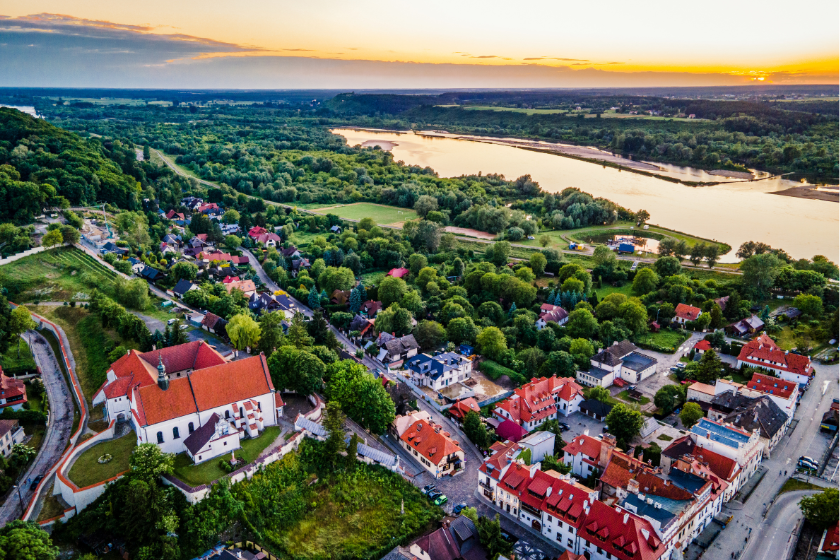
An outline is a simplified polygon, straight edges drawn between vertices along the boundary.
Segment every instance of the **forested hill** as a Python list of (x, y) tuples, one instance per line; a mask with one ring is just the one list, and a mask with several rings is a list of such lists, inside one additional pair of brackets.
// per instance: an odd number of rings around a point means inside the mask
[(108, 202), (122, 208), (134, 210), (140, 207), (140, 192), (137, 179), (125, 173), (111, 157), (115, 149), (123, 146), (106, 146), (98, 139), (84, 139), (74, 133), (55, 127), (44, 120), (35, 118), (14, 109), (0, 108), (0, 221), (29, 222), (46, 207), (59, 207), (63, 205), (87, 205), (99, 202)]

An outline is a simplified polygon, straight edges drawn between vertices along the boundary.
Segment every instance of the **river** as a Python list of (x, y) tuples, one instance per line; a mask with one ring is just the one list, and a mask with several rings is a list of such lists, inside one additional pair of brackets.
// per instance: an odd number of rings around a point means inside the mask
[(24, 113), (32, 116), (38, 118), (43, 118), (35, 110), (34, 106), (24, 106), (6, 105), (0, 104), (0, 107), (16, 109)]
[[(761, 241), (785, 250), (796, 258), (809, 258), (821, 253), (837, 263), (840, 250), (840, 222), (837, 203), (770, 194), (800, 184), (779, 178), (748, 182), (724, 182), (715, 186), (694, 187), (557, 155), (533, 151), (492, 143), (418, 134), (334, 128), (333, 133), (343, 136), (351, 146), (371, 142), (378, 143), (407, 164), (432, 167), (442, 177), (453, 177), (481, 172), (502, 174), (510, 180), (528, 173), (547, 192), (559, 192), (568, 187), (575, 187), (594, 196), (606, 198), (632, 210), (645, 209), (652, 215), (649, 223), (729, 244), (734, 249), (722, 258), (722, 262), (737, 262), (736, 250), (745, 240)], [(691, 181), (722, 180), (701, 170), (659, 164), (669, 176)]]

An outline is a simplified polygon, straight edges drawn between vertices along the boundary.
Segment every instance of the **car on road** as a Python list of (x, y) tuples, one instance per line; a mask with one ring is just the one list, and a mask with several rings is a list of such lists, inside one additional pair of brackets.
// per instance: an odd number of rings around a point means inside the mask
[(571, 429), (571, 427), (566, 423), (560, 422), (559, 424), (558, 422), (559, 429), (562, 431), (567, 431)]
[(452, 513), (455, 515), (459, 515), (467, 506), (466, 502), (461, 502), (463, 503), (458, 504), (453, 507)]
[(34, 491), (36, 490), (38, 485), (44, 477), (43, 475), (38, 475), (33, 480), (29, 487), (30, 491)]

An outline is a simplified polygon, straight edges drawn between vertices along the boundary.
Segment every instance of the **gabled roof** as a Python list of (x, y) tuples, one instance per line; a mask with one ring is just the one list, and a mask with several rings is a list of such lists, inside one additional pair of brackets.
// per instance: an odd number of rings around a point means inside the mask
[(19, 404), (25, 401), (26, 392), (24, 383), (23, 381), (4, 375), (0, 367), (0, 399), (9, 399), (24, 396), (24, 399), (11, 404)]
[(675, 315), (678, 317), (687, 321), (696, 321), (702, 312), (700, 308), (681, 303), (675, 308)]
[(448, 409), (451, 415), (457, 418), (464, 418), (469, 411), (480, 412), (480, 408), (477, 402), (474, 398), (470, 397), (456, 402)]
[(209, 329), (213, 329), (218, 321), (222, 320), (220, 317), (212, 313), (208, 312), (204, 317), (201, 324)]
[(698, 351), (707, 351), (712, 349), (711, 343), (707, 340), (704, 339), (699, 341), (694, 345), (694, 349)]
[(577, 455), (581, 453), (586, 456), (596, 461), (600, 456), (600, 451), (604, 442), (600, 440), (587, 435), (580, 435), (574, 437), (563, 449), (563, 453), (568, 453), (573, 456)]
[(184, 294), (195, 286), (193, 283), (188, 280), (184, 279), (180, 279), (173, 289), (173, 293), (180, 295), (184, 295)]
[(184, 440), (184, 445), (190, 453), (194, 456), (211, 440), (215, 433), (216, 424), (220, 418), (217, 413), (213, 413), (207, 421)]
[(621, 364), (624, 358), (636, 350), (636, 346), (627, 340), (615, 343), (614, 344), (606, 348), (593, 357), (592, 360), (596, 362), (605, 364), (609, 366), (615, 366)]
[(783, 351), (766, 335), (761, 335), (755, 339), (749, 342), (741, 349), (738, 359), (747, 363), (809, 377), (813, 375), (814, 370), (809, 357)]
[(172, 374), (190, 369), (197, 370), (226, 363), (224, 358), (204, 341), (200, 340), (148, 352), (138, 355), (152, 367), (151, 371), (156, 378), (157, 373), (156, 368), (158, 363), (161, 359), (167, 373)]
[(612, 409), (614, 405), (595, 399), (586, 399), (580, 405), (580, 410), (585, 413), (589, 412), (601, 417), (607, 416)]
[(506, 419), (499, 424), (495, 429), (497, 435), (504, 440), (517, 442), (529, 433), (516, 422)]
[(516, 455), (522, 448), (515, 441), (507, 440), (495, 442), (490, 449), (492, 455), (479, 467), (479, 471), (492, 476), (493, 478), (498, 479), (503, 468), (508, 463), (508, 459), (513, 460)]
[(256, 291), (255, 283), (251, 280), (241, 280), (239, 281), (233, 281), (225, 284), (225, 288), (229, 295), (234, 289), (238, 289), (244, 293), (252, 292)]
[(698, 447), (691, 436), (687, 435), (673, 441), (667, 448), (663, 450), (662, 454), (671, 458), (676, 459), (685, 455), (689, 455), (706, 464), (713, 473), (720, 478), (727, 481), (732, 481), (738, 467), (738, 465), (736, 461), (705, 448)]
[(753, 400), (748, 404), (729, 413), (723, 420), (748, 432), (758, 429), (762, 437), (771, 439), (786, 425), (788, 417), (770, 397), (763, 396)]

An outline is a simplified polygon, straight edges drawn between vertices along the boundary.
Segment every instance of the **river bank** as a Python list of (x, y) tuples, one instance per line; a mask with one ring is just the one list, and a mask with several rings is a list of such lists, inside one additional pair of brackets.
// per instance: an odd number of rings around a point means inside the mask
[(840, 189), (837, 187), (823, 187), (808, 185), (806, 186), (794, 187), (781, 191), (774, 192), (773, 194), (798, 198), (835, 202), (840, 202)]

